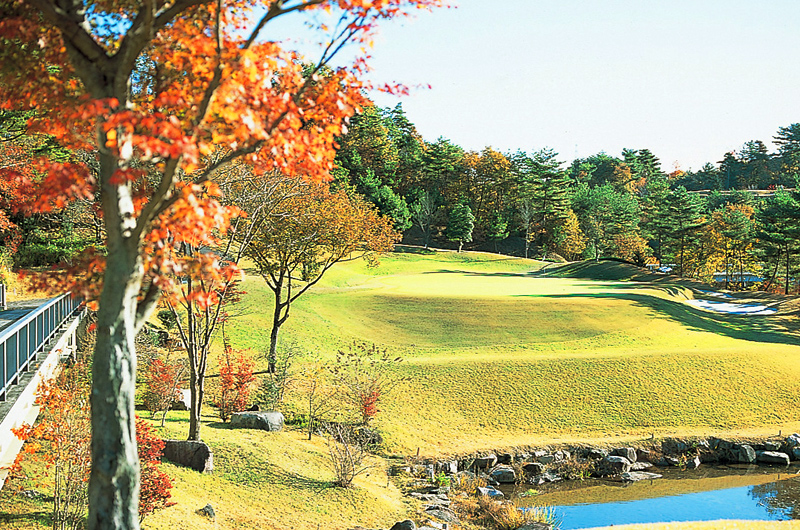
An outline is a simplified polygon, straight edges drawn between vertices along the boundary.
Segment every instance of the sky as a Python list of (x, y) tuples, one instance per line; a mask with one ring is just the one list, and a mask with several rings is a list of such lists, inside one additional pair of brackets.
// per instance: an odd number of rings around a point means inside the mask
[(663, 170), (698, 169), (706, 162), (714, 163), (749, 140), (763, 140), (772, 151), (772, 139), (779, 128), (800, 121), (800, 0), (452, 0), (457, 8), (422, 12), (411, 19), (387, 23), (376, 37), (371, 63), (376, 82), (398, 81), (408, 85), (431, 85), (400, 99), (376, 93), (373, 98), (381, 107), (401, 104), (426, 141), (442, 136), (470, 151), (489, 146), (504, 152), (553, 148), (564, 162), (602, 152), (619, 157), (623, 148), (649, 149), (661, 159)]

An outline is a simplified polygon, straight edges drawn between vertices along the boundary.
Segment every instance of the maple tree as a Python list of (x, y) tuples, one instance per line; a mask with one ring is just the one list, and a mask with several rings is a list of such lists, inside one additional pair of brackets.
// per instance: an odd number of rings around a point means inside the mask
[[(36, 403), (40, 408), (39, 420), (34, 425), (24, 424), (12, 432), (19, 438), (26, 441), (24, 454), (40, 454), (53, 476), (53, 528), (75, 530), (83, 528), (87, 513), (88, 485), (91, 463), (90, 440), (90, 414), (88, 408), (91, 390), (89, 366), (82, 357), (75, 364), (63, 367), (54, 378), (41, 383), (37, 389)], [(172, 486), (169, 476), (159, 469), (164, 443), (155, 433), (149, 423), (136, 419), (137, 451), (142, 470), (139, 503), (139, 521), (156, 510), (169, 506), (170, 490)]]
[(254, 370), (255, 364), (253, 360), (241, 350), (233, 350), (230, 344), (226, 342), (223, 353), (218, 357), (219, 363), (220, 379), (214, 403), (218, 408), (220, 418), (224, 422), (228, 421), (232, 413), (242, 411), (246, 408), (250, 393), (251, 386), (255, 380)]
[[(40, 408), (40, 419), (35, 425), (24, 424), (13, 432), (19, 438), (26, 441), (25, 452), (29, 454), (39, 453), (52, 473), (53, 481), (53, 527), (64, 530), (81, 528), (86, 514), (88, 495), (88, 481), (91, 462), (89, 416), (87, 409), (90, 396), (89, 374), (88, 365), (80, 361), (74, 365), (60, 371), (56, 377), (38, 385), (36, 402)], [(47, 444), (46, 451), (42, 448), (41, 441)]]
[(175, 504), (170, 502), (172, 482), (169, 476), (159, 468), (165, 443), (154, 431), (151, 425), (142, 420), (136, 419), (136, 435), (139, 459), (141, 467), (141, 481), (139, 501), (139, 518), (140, 522), (147, 516), (158, 510)]
[(169, 351), (167, 353), (150, 359), (145, 368), (145, 391), (142, 397), (144, 405), (154, 416), (158, 412), (162, 412), (161, 419), (161, 426), (164, 426), (167, 412), (174, 403), (182, 398), (179, 390), (185, 379), (186, 371), (186, 362), (170, 358)]
[[(0, 106), (7, 110), (35, 111), (30, 130), (49, 132), (64, 148), (91, 153), (91, 165), (79, 159), (57, 162), (41, 158), (32, 165), (38, 177), (27, 181), (34, 208), (45, 211), (62, 207), (72, 200), (99, 198), (105, 233), (104, 252), (88, 250), (65, 274), (47, 279), (99, 303), (92, 394), (93, 459), (88, 526), (92, 529), (137, 528), (138, 469), (133, 408), (136, 370), (134, 336), (154, 310), (163, 291), (170, 291), (175, 273), (189, 265), (175, 252), (182, 242), (209, 245), (235, 212), (219, 203), (219, 188), (213, 181), (217, 170), (244, 156), (259, 172), (276, 169), (288, 175), (320, 180), (329, 175), (336, 137), (344, 134), (344, 120), (364, 104), (366, 52), (358, 53), (353, 66), (333, 69), (323, 78), (316, 74), (348, 41), (366, 45), (377, 22), (418, 9), (441, 5), (441, 0), (313, 0), (231, 1), (7, 0), (0, 2)], [(326, 37), (318, 63), (310, 69), (279, 43), (263, 40), (264, 28), (287, 13), (326, 10), (339, 18), (331, 34), (321, 21), (315, 28)], [(212, 257), (193, 256), (212, 273), (218, 270)], [(197, 292), (195, 298), (201, 304), (213, 303), (217, 294)]]
[(279, 209), (259, 226), (247, 250), (262, 277), (274, 294), (273, 317), (268, 356), (270, 373), (275, 369), (279, 329), (289, 317), (292, 304), (318, 282), (329, 269), (338, 263), (363, 257), (374, 262), (374, 254), (391, 250), (399, 236), (392, 227), (392, 219), (380, 215), (374, 207), (363, 200), (349, 195), (345, 190), (331, 191), (326, 184), (303, 184), (287, 181), (294, 193), (287, 194)]

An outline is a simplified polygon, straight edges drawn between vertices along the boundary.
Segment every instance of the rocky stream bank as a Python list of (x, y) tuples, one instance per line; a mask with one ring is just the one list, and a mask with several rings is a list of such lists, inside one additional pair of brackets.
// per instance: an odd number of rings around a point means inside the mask
[[(727, 464), (743, 464), (784, 467), (795, 461), (800, 461), (800, 433), (785, 437), (726, 439), (714, 437), (700, 438), (649, 440), (622, 446), (565, 445), (561, 446), (516, 448), (512, 450), (486, 452), (441, 459), (408, 458), (404, 464), (393, 466), (389, 472), (399, 478), (405, 478), (406, 495), (418, 502), (419, 507), (416, 518), (396, 523), (390, 530), (446, 530), (456, 527), (514, 530), (543, 530), (552, 528), (547, 519), (547, 511), (515, 519), (511, 517), (501, 523), (485, 515), (487, 511), (511, 513), (519, 508), (499, 489), (504, 485), (525, 485), (536, 486), (559, 481), (599, 479), (626, 482), (662, 478), (659, 470), (664, 468), (693, 469), (706, 465)], [(354, 530), (368, 530), (358, 526)]]

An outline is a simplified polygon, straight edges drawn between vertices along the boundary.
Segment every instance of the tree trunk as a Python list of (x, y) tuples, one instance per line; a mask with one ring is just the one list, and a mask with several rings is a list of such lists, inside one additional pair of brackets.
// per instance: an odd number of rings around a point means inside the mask
[(789, 285), (790, 279), (789, 281), (790, 267), (790, 252), (787, 244), (786, 258), (785, 269), (786, 280), (785, 278), (785, 285), (784, 294), (787, 295), (789, 294)]
[(137, 249), (130, 250), (117, 239), (116, 243), (110, 238), (107, 265), (98, 313), (97, 336), (92, 372), (91, 418), (92, 422), (92, 465), (89, 486), (89, 504), (88, 528), (92, 530), (123, 529), (138, 529), (139, 465), (135, 429), (134, 396), (135, 390), (136, 358), (134, 340), (138, 287), (142, 274), (142, 268)]
[(191, 366), (190, 387), (190, 421), (188, 437), (187, 439), (191, 441), (201, 441), (200, 435), (201, 427), (201, 411), (204, 394), (204, 377), (199, 374), (196, 368), (196, 358), (189, 361)]
[(459, 253), (461, 253), (463, 245), (463, 241), (459, 240), (458, 254)]
[[(268, 357), (268, 373), (274, 374), (276, 370), (277, 358), (277, 345), (279, 330), (282, 324), (285, 320), (286, 315), (281, 313), (284, 306), (282, 299), (282, 285), (278, 284), (273, 290), (275, 295), (275, 304), (273, 312), (273, 323), (270, 335), (270, 343)], [(289, 300), (285, 303), (288, 304)], [(288, 313), (288, 305), (287, 310)]]
[(268, 358), (268, 373), (273, 374), (276, 372), (277, 355), (277, 343), (280, 326), (281, 326), (280, 319), (274, 319), (273, 325), (270, 336), (270, 346)]
[(529, 251), (529, 228), (526, 228), (525, 235), (525, 253), (524, 255), (525, 259), (528, 259)]

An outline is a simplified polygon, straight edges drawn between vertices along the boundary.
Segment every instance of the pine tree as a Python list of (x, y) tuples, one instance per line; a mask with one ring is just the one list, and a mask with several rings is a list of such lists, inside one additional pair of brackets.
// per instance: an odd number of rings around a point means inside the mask
[(446, 237), (451, 241), (456, 241), (459, 243), (458, 252), (461, 252), (464, 242), (471, 242), (475, 218), (469, 205), (464, 202), (460, 202), (453, 207), (450, 211), (446, 233)]
[(707, 220), (703, 213), (704, 204), (701, 197), (690, 193), (682, 186), (672, 192), (668, 210), (671, 223), (669, 238), (675, 250), (678, 260), (679, 272), (682, 276), (684, 272), (685, 255), (692, 243), (696, 241), (695, 237), (699, 229), (706, 224)]

